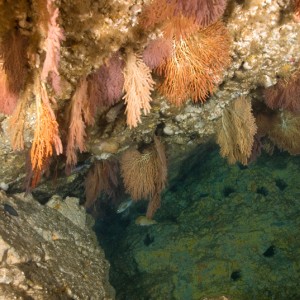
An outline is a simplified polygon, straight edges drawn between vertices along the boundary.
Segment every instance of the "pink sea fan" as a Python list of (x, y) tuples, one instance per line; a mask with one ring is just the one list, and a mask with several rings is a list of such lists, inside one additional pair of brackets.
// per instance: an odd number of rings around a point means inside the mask
[(50, 72), (49, 76), (51, 83), (53, 89), (56, 95), (60, 95), (62, 91), (61, 84), (61, 79), (59, 75), (60, 74), (53, 73), (55, 72)]
[(152, 100), (151, 93), (154, 89), (155, 82), (152, 78), (150, 69), (143, 61), (140, 55), (138, 55), (130, 51), (127, 55), (126, 65), (124, 69), (124, 91), (125, 93), (123, 97), (125, 101), (126, 107), (125, 113), (127, 114), (127, 123), (130, 128), (135, 127), (141, 122), (141, 113), (143, 109), (145, 115), (149, 113), (151, 108), (150, 103)]
[(124, 81), (124, 77), (123, 73), (124, 63), (119, 53), (115, 53), (110, 59), (108, 63), (101, 66), (98, 71), (90, 75), (88, 79), (89, 85), (88, 92), (90, 101), (95, 107), (102, 106), (111, 106), (115, 104), (122, 97)]
[(48, 26), (48, 32), (44, 47), (46, 52), (46, 57), (43, 66), (41, 75), (42, 81), (46, 81), (48, 76), (50, 72), (53, 72), (57, 75), (59, 75), (58, 69), (60, 57), (60, 45), (61, 41), (65, 39), (64, 35), (62, 30), (57, 22), (57, 17), (58, 19), (59, 12), (58, 8), (52, 9), (52, 11), (48, 5), (49, 12), (50, 16), (50, 20)]
[(123, 89), (124, 81), (123, 69), (125, 64), (124, 65), (124, 61), (120, 58), (119, 54), (115, 54), (111, 58), (107, 67), (107, 77), (106, 81), (107, 89), (107, 104), (110, 106), (114, 104), (121, 98)]
[(87, 82), (85, 78), (81, 79), (77, 88), (72, 98), (70, 105), (70, 121), (66, 151), (67, 161), (66, 160), (67, 165), (67, 169), (72, 167), (76, 165), (77, 161), (77, 154), (76, 152), (77, 148), (80, 152), (84, 152), (86, 149), (85, 141), (86, 135), (86, 130), (85, 132), (86, 127), (84, 117), (85, 116), (84, 112), (84, 108), (89, 108), (86, 107), (87, 97)]
[(194, 18), (197, 23), (202, 27), (206, 27), (217, 21), (223, 14), (225, 10), (227, 4), (227, 0), (188, 0), (190, 1), (182, 0), (176, 0), (176, 4), (178, 8), (186, 17), (190, 18)]
[(17, 104), (17, 95), (9, 91), (7, 78), (5, 72), (0, 68), (0, 113), (3, 113), (8, 115), (12, 114), (12, 113), (15, 108)]
[(172, 40), (169, 39), (159, 38), (158, 39), (151, 41), (144, 50), (142, 56), (143, 60), (147, 66), (151, 69), (153, 69), (159, 66), (165, 59), (169, 58), (172, 54)]

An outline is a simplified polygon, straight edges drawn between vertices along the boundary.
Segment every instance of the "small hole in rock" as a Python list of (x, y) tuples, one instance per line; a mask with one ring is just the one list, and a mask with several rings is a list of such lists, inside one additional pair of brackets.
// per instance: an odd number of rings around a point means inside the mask
[(210, 193), (200, 193), (199, 196), (199, 198), (204, 198), (210, 195), (208, 194)]
[(145, 247), (146, 246), (148, 246), (154, 242), (154, 237), (149, 235), (148, 232), (144, 240)]
[(263, 256), (268, 257), (273, 257), (275, 254), (275, 247), (276, 246), (272, 245), (263, 253)]
[(162, 122), (158, 124), (155, 130), (155, 135), (160, 136), (164, 135), (163, 134), (163, 130), (165, 126), (166, 125)]
[(194, 140), (198, 138), (199, 138), (199, 133), (192, 133), (190, 136), (190, 140)]
[(241, 277), (241, 271), (239, 270), (235, 271), (234, 270), (231, 274), (231, 279), (234, 281), (236, 281), (240, 279)]
[(284, 180), (280, 179), (276, 179), (275, 182), (276, 186), (282, 191), (286, 189), (288, 185), (287, 184)]
[(225, 187), (223, 191), (223, 195), (226, 197), (227, 197), (231, 194), (235, 192), (235, 190), (231, 187)]
[(257, 188), (256, 193), (260, 194), (264, 196), (267, 196), (269, 192), (268, 191), (265, 187), (259, 187), (261, 188)]
[(18, 212), (14, 209), (11, 205), (4, 203), (3, 207), (5, 212), (13, 216), (19, 216)]

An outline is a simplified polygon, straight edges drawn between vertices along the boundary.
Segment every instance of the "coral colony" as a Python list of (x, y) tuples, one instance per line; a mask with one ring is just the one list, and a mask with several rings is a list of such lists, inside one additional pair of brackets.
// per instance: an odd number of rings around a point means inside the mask
[[(0, 71), (0, 112), (9, 116), (11, 145), (14, 150), (25, 150), (24, 133), (26, 114), (29, 106), (34, 107), (35, 120), (30, 149), (30, 171), (28, 172), (30, 188), (34, 188), (49, 165), (54, 155), (66, 155), (66, 168), (70, 170), (77, 165), (77, 153), (86, 151), (85, 140), (87, 136), (86, 127), (94, 125), (97, 112), (123, 101), (125, 105), (126, 121), (129, 128), (135, 128), (141, 121), (141, 114), (147, 115), (151, 110), (152, 91), (156, 91), (173, 105), (180, 106), (190, 99), (195, 102), (204, 103), (221, 81), (223, 72), (230, 64), (230, 48), (231, 38), (222, 19), (227, 4), (227, 0), (158, 0), (148, 1), (142, 8), (135, 25), (137, 34), (141, 41), (135, 45), (129, 42), (114, 50), (100, 67), (85, 74), (81, 74), (70, 97), (60, 105), (63, 88), (60, 64), (64, 59), (61, 55), (61, 46), (68, 42), (68, 33), (63, 27), (59, 1), (47, 0), (36, 0), (31, 3), (33, 11), (38, 11), (31, 20), (31, 30), (25, 31), (16, 21), (19, 17), (11, 11), (2, 10), (0, 37), (1, 66)], [(217, 141), (221, 149), (221, 155), (228, 158), (229, 163), (239, 162), (247, 164), (260, 153), (261, 139), (267, 136), (276, 145), (292, 154), (300, 154), (300, 139), (295, 138), (295, 129), (300, 130), (299, 104), (300, 88), (299, 71), (289, 79), (285, 78), (278, 81), (277, 85), (266, 89), (264, 93), (267, 110), (252, 113), (251, 98), (238, 98), (225, 108), (218, 128)], [(167, 177), (167, 167), (164, 147), (159, 138), (154, 136), (152, 144), (142, 150), (131, 148), (124, 152), (120, 160), (120, 170), (126, 190), (135, 202), (142, 198), (150, 199), (146, 217), (152, 218), (160, 203), (160, 194), (165, 186)], [(116, 173), (119, 169), (116, 161), (97, 161), (91, 168), (86, 179), (86, 206), (91, 206), (101, 192), (109, 193), (118, 185)], [(300, 0), (292, 1), (295, 19), (299, 21)], [(22, 0), (17, 8), (12, 7), (15, 11), (22, 10)], [(58, 114), (63, 114), (64, 118), (58, 118)]]

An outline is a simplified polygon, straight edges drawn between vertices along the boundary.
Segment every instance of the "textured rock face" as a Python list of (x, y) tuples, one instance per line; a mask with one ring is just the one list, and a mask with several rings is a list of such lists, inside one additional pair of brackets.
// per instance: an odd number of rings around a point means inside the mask
[[(49, 202), (49, 206), (42, 206), (30, 196), (25, 196), (21, 194), (10, 196), (1, 191), (0, 199), (0, 299), (8, 300), (13, 299), (109, 299), (114, 299), (114, 291), (108, 282), (108, 263), (105, 259), (103, 251), (97, 246), (97, 242), (93, 233), (86, 225), (86, 213), (78, 208), (78, 198), (69, 198), (64, 201), (56, 196)], [(62, 215), (66, 212), (66, 216)]]

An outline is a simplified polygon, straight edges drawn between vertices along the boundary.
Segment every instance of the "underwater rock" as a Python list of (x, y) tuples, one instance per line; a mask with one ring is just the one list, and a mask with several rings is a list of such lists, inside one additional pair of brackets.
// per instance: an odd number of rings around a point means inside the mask
[[(90, 228), (83, 224), (79, 226), (62, 215), (57, 209), (41, 205), (29, 195), (19, 194), (8, 196), (4, 192), (0, 191), (0, 242), (0, 299), (50, 299), (114, 299), (114, 291), (108, 281), (108, 275), (109, 265)], [(14, 207), (18, 212), (18, 217), (8, 212), (8, 207)], [(57, 205), (71, 205), (68, 199)], [(81, 213), (77, 207), (77, 214)]]

